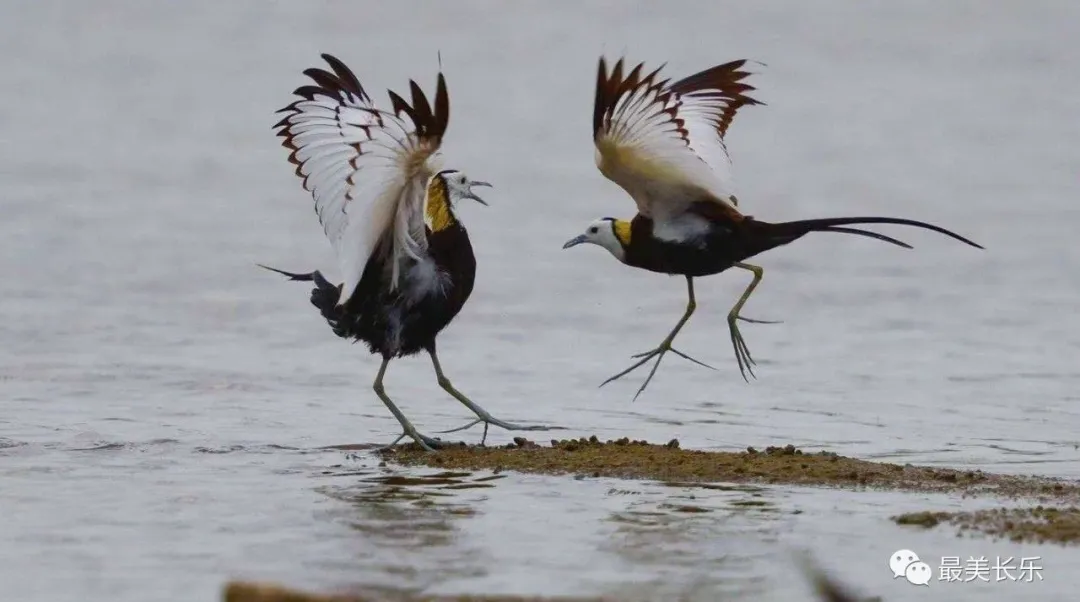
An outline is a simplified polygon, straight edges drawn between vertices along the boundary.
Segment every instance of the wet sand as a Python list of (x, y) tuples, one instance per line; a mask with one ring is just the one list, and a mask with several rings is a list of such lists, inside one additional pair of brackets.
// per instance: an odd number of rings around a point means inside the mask
[(978, 470), (961, 470), (875, 462), (842, 456), (829, 452), (805, 453), (791, 445), (748, 449), (739, 453), (682, 449), (676, 439), (662, 445), (627, 439), (601, 441), (594, 437), (551, 441), (550, 445), (541, 445), (521, 437), (504, 447), (454, 445), (431, 453), (409, 444), (379, 452), (385, 460), (408, 466), (420, 465), (448, 469), (486, 469), (498, 472), (506, 470), (544, 474), (571, 474), (581, 478), (604, 477), (695, 483), (712, 482), (761, 483), (812, 486), (828, 486), (849, 489), (873, 488), (915, 492), (953, 493), (967, 496), (988, 495), (1012, 499), (1025, 498), (1046, 502), (1080, 502), (1080, 485), (1064, 480), (1033, 476), (998, 475)]
[(957, 527), (957, 535), (982, 534), (998, 539), (1007, 539), (1015, 542), (1073, 544), (1080, 542), (1080, 507), (1046, 507), (1040, 506), (1025, 508), (1002, 508), (965, 512), (921, 512), (907, 513), (891, 517), (896, 524), (933, 528), (943, 524)]
[(944, 493), (965, 496), (987, 496), (1041, 504), (1027, 507), (1007, 507), (965, 512), (913, 512), (890, 517), (897, 524), (932, 528), (945, 523), (957, 527), (957, 536), (981, 535), (1018, 542), (1051, 543), (1068, 545), (1080, 543), (1080, 507), (1059, 507), (1080, 500), (1080, 484), (1038, 476), (1020, 476), (867, 461), (826, 452), (805, 453), (791, 445), (781, 447), (751, 448), (739, 453), (681, 449), (677, 439), (662, 445), (624, 439), (603, 442), (595, 437), (553, 441), (543, 446), (521, 437), (504, 447), (453, 445), (435, 452), (426, 452), (411, 444), (379, 452), (384, 460), (410, 466), (421, 465), (454, 470), (487, 470), (550, 474), (573, 474), (576, 478), (605, 477), (659, 480), (670, 484), (723, 482), (818, 486), (856, 490), (867, 489)]

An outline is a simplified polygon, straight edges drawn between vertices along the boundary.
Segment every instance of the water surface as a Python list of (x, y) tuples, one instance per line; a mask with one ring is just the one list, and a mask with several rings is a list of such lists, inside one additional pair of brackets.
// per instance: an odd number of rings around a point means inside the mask
[[(387, 475), (408, 474), (325, 446), (391, 441), (398, 426), (369, 390), (378, 363), (361, 348), (337, 341), (307, 302), (308, 290), (255, 268), (256, 261), (296, 270), (331, 267), (330, 248), (270, 126), (321, 51), (341, 56), (378, 97), (414, 78), (430, 88), (440, 50), (454, 107), (444, 151), (450, 164), (495, 184), (490, 207), (462, 207), (481, 264), (473, 299), (439, 341), (444, 368), (460, 389), (504, 419), (562, 424), (575, 434), (681, 441), (684, 447), (730, 450), (783, 443), (871, 458), (1073, 478), (1080, 476), (1077, 355), (1080, 249), (1072, 240), (1080, 213), (1077, 6), (1068, 2), (948, 3), (523, 2), (387, 3), (9, 3), (0, 10), (1, 144), (0, 382), (0, 582), (13, 600), (212, 600), (227, 577), (265, 578), (322, 590), (369, 583), (441, 593), (620, 594), (630, 599), (794, 599), (807, 591), (787, 561), (789, 549), (807, 548), (858, 589), (893, 600), (997, 600), (1022, 596), (1070, 600), (1077, 585), (1075, 551), (900, 530), (886, 518), (904, 510), (971, 507), (983, 503), (944, 497), (779, 488), (725, 490), (517, 475), (452, 489), (490, 475), (463, 475), (393, 489)], [(719, 368), (712, 372), (672, 359), (637, 402), (630, 401), (639, 379), (595, 386), (668, 332), (685, 304), (681, 280), (622, 268), (598, 248), (559, 249), (596, 216), (633, 214), (631, 201), (594, 168), (590, 132), (595, 61), (600, 52), (667, 65), (673, 77), (742, 56), (764, 62), (752, 80), (766, 106), (742, 110), (729, 135), (742, 205), (754, 216), (775, 220), (831, 215), (888, 214), (932, 221), (983, 242), (984, 253), (929, 232), (889, 230), (917, 247), (912, 252), (854, 237), (817, 236), (759, 258), (767, 273), (745, 314), (785, 324), (744, 326), (760, 379), (744, 384), (732, 358), (724, 317), (748, 278), (735, 272), (699, 281), (697, 312), (679, 347)], [(934, 556), (1043, 556), (1045, 582), (909, 586), (887, 573), (886, 556), (901, 546)], [(469, 416), (438, 388), (426, 358), (392, 363), (386, 387), (422, 430), (450, 428)], [(688, 499), (709, 512), (677, 512)]]

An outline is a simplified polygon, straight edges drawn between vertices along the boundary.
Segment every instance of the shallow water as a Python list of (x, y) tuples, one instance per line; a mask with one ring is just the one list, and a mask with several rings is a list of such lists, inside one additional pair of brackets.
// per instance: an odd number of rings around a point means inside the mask
[[(0, 582), (12, 600), (212, 600), (227, 577), (266, 578), (320, 590), (372, 583), (434, 592), (622, 594), (631, 599), (796, 599), (807, 591), (787, 560), (790, 550), (806, 548), (858, 590), (893, 600), (996, 600), (1022, 595), (1071, 600), (1077, 551), (901, 530), (886, 519), (902, 511), (986, 504), (943, 497), (780, 488), (688, 489), (655, 484), (515, 475), (449, 491), (443, 482), (395, 486), (388, 474), (412, 475), (325, 446), (391, 441), (397, 425), (369, 391), (377, 364), (362, 348), (336, 340), (307, 302), (308, 290), (255, 268), (256, 261), (296, 270), (330, 266), (329, 247), (269, 125), (321, 51), (340, 55), (372, 90), (401, 89), (410, 77), (432, 86), (440, 50), (454, 103), (445, 150), (448, 162), (495, 184), (490, 207), (462, 207), (481, 263), (474, 297), (439, 342), (444, 367), (459, 388), (502, 418), (565, 425), (567, 434), (680, 440), (684, 447), (730, 449), (784, 443), (861, 457), (1080, 478), (1077, 353), (1080, 250), (1072, 241), (1080, 190), (1076, 4), (948, 3), (554, 3), (548, 2), (364, 3), (9, 3), (0, 9), (1, 132), (0, 337)], [(983, 242), (982, 253), (928, 232), (888, 230), (917, 246), (912, 252), (852, 237), (818, 236), (759, 258), (767, 273), (745, 314), (786, 323), (743, 327), (761, 377), (747, 385), (738, 377), (724, 318), (747, 278), (734, 272), (698, 282), (699, 309), (679, 347), (719, 368), (715, 372), (670, 359), (641, 399), (631, 404), (640, 376), (597, 389), (597, 384), (663, 336), (679, 316), (686, 293), (680, 280), (624, 269), (598, 248), (559, 249), (596, 216), (633, 214), (631, 201), (593, 168), (589, 128), (596, 56), (625, 52), (678, 75), (742, 56), (762, 61), (753, 80), (767, 106), (744, 109), (729, 134), (742, 203), (750, 214), (773, 220), (829, 215), (888, 214), (932, 221)], [(888, 574), (887, 555), (905, 546), (924, 556), (1042, 556), (1043, 582), (910, 585)], [(438, 389), (426, 359), (394, 362), (387, 390), (425, 431), (450, 428), (469, 415)], [(688, 503), (710, 512), (679, 512)]]

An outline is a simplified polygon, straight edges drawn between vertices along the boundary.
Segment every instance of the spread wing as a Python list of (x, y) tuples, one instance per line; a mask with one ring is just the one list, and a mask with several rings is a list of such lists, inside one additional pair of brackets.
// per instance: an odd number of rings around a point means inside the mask
[(444, 75), (439, 73), (433, 107), (415, 81), (410, 80), (411, 104), (390, 90), (391, 111), (379, 110), (351, 70), (334, 56), (322, 54), (334, 73), (315, 68), (303, 71), (315, 84), (302, 86), (293, 93), (301, 98), (277, 112), (286, 114), (276, 126), (305, 189), (312, 193), (318, 218), (333, 247), (344, 279), (339, 305), (350, 299), (372, 254), (385, 250), (392, 269), (391, 287), (397, 286), (401, 261), (419, 257), (427, 248), (422, 209), (427, 180), (437, 171), (438, 151), (449, 120), (449, 101)]
[(713, 67), (673, 83), (657, 78), (662, 67), (642, 76), (643, 64), (639, 64), (624, 76), (621, 58), (608, 75), (605, 59), (601, 56), (596, 87), (593, 127), (597, 166), (604, 175), (624, 189), (636, 202), (639, 212), (658, 221), (673, 220), (698, 201), (710, 202), (733, 219), (740, 219), (731, 179), (731, 162), (723, 138), (737, 110), (742, 106), (762, 103), (746, 95), (753, 87), (740, 81), (750, 74), (741, 70), (746, 61), (740, 60)]

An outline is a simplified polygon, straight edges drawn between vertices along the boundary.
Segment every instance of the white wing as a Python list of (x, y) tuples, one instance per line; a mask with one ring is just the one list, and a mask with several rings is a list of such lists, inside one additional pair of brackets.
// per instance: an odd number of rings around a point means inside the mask
[(738, 107), (749, 104), (762, 104), (743, 93), (755, 88), (739, 81), (749, 74), (739, 70), (746, 62), (741, 60), (713, 67), (671, 84), (666, 80), (656, 80), (661, 68), (642, 77), (642, 63), (623, 77), (623, 60), (618, 61), (609, 76), (602, 57), (599, 63), (593, 122), (597, 166), (604, 175), (628, 192), (637, 204), (639, 212), (657, 221), (674, 221), (695, 202), (708, 201), (735, 220), (742, 216), (735, 208), (729, 156), (723, 138)]
[(378, 109), (350, 69), (332, 55), (322, 54), (335, 73), (313, 68), (303, 71), (316, 84), (299, 87), (294, 93), (302, 98), (279, 111), (287, 115), (276, 125), (284, 146), (292, 151), (288, 160), (297, 165), (296, 172), (314, 198), (316, 213), (335, 251), (344, 281), (338, 304), (342, 304), (352, 296), (373, 253), (386, 251), (392, 272), (391, 288), (397, 288), (401, 261), (407, 257), (418, 258), (427, 248), (422, 211), (427, 179), (437, 171), (437, 153), (449, 120), (449, 102), (444, 76), (439, 72), (434, 109), (416, 83), (410, 80), (412, 105), (390, 90), (392, 113)]

